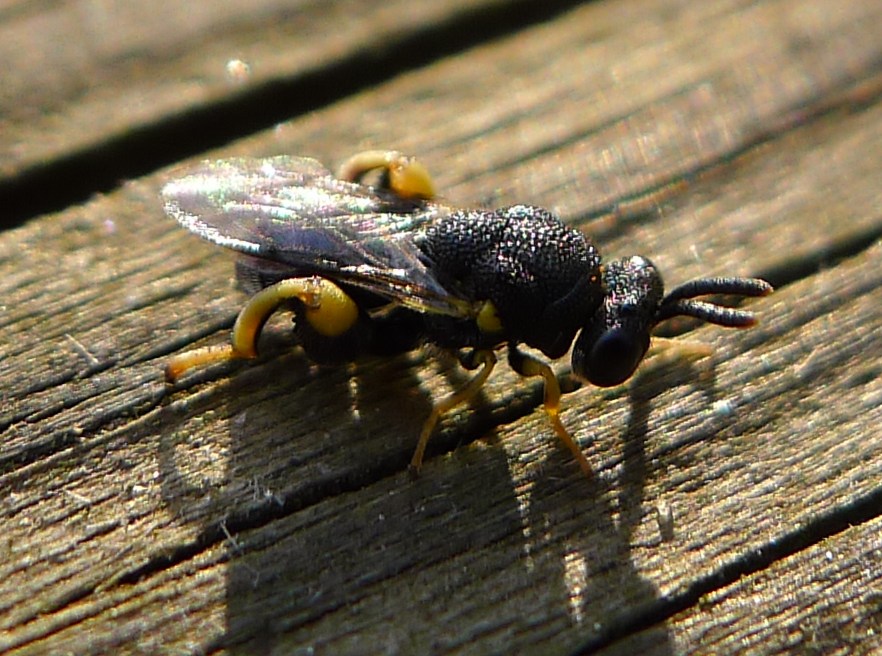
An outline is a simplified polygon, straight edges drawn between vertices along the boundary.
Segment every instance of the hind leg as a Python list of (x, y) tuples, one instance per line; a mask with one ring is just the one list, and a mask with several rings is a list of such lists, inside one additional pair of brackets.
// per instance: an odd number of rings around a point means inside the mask
[(282, 304), (294, 300), (303, 304), (303, 317), (318, 334), (329, 337), (336, 337), (351, 329), (358, 319), (359, 311), (355, 302), (334, 283), (319, 277), (286, 279), (265, 288), (254, 294), (240, 312), (234, 325), (230, 343), (222, 346), (210, 346), (194, 349), (172, 357), (166, 367), (166, 378), (172, 383), (192, 368), (239, 359), (257, 358), (257, 341), (263, 327), (268, 319)]
[(435, 197), (434, 187), (429, 174), (423, 165), (413, 158), (405, 156), (396, 151), (373, 150), (359, 153), (349, 158), (339, 169), (338, 178), (352, 182), (360, 182), (365, 175), (374, 170), (381, 170), (385, 186), (401, 198), (429, 200)]

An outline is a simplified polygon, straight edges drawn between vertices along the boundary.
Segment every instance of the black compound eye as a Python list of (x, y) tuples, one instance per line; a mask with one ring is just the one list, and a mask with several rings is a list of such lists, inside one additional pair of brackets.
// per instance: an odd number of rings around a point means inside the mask
[(572, 355), (572, 365), (575, 373), (597, 387), (609, 387), (621, 384), (631, 376), (642, 359), (648, 347), (648, 337), (620, 327), (615, 327), (604, 331), (591, 343), (591, 338), (583, 333), (577, 342)]

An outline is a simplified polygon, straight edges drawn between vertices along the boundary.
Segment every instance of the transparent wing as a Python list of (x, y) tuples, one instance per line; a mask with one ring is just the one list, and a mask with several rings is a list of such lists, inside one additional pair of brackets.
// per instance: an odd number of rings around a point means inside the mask
[(282, 265), (290, 268), (291, 275), (323, 275), (371, 290), (417, 310), (459, 316), (467, 312), (467, 303), (445, 291), (425, 264), (415, 240), (423, 228), (452, 210), (431, 202), (407, 200), (381, 190), (336, 179), (326, 168), (313, 159), (283, 156), (264, 159), (232, 159), (208, 161), (182, 171), (183, 175), (165, 185), (162, 191), (166, 212), (189, 230), (207, 240), (252, 256), (249, 261), (262, 260), (277, 273)]

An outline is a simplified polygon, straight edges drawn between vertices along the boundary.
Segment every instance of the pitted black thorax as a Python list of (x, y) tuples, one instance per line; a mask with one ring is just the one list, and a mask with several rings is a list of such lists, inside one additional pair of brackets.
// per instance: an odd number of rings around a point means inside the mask
[(600, 279), (600, 254), (584, 235), (566, 226), (553, 214), (541, 208), (522, 204), (490, 211), (468, 210), (457, 211), (430, 227), (419, 244), (442, 285), (456, 295), (474, 301), (492, 301), (502, 323), (507, 341), (521, 342), (538, 349), (551, 358), (557, 358), (566, 353), (578, 330), (582, 328), (602, 302), (603, 291)]

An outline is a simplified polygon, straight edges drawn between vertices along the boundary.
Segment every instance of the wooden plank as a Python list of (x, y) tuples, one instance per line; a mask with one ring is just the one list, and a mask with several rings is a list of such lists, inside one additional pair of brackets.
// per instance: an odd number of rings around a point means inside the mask
[[(367, 64), (410, 38), (488, 13), (507, 3), (498, 0), (426, 2), (335, 0), (325, 2), (262, 0), (246, 4), (226, 0), (192, 3), (158, 2), (148, 5), (109, 2), (99, 6), (87, 1), (76, 0), (60, 3), (19, 3), (0, 12), (0, 61), (4, 61), (4, 76), (0, 91), (0, 180), (81, 151), (99, 149), (116, 140), (129, 141), (152, 124), (217, 103), (230, 103), (247, 93), (262, 93), (273, 85), (280, 94), (284, 83), (360, 58)], [(191, 131), (209, 133), (210, 125), (191, 126)], [(177, 148), (177, 143), (165, 143), (166, 148)]]
[[(727, 419), (729, 397), (708, 408), (708, 391), (694, 388), (689, 372), (671, 371), (630, 391), (631, 416), (661, 412), (667, 422), (642, 428), (629, 418), (627, 392), (621, 391), (612, 400), (591, 455), (599, 476), (594, 482), (563, 474), (566, 458), (547, 454), (542, 416), (533, 415), (520, 426), (500, 428), (496, 447), (459, 450), (445, 462), (432, 463), (417, 483), (395, 475), (356, 492), (340, 495), (216, 542), (191, 557), (169, 556), (176, 564), (112, 589), (35, 624), (70, 623), (70, 628), (51, 635), (55, 648), (76, 647), (85, 634), (100, 651), (140, 639), (146, 651), (170, 617), (181, 618), (160, 634), (182, 646), (194, 632), (226, 630), (226, 644), (249, 638), (245, 651), (313, 646), (335, 652), (358, 651), (367, 643), (379, 654), (397, 647), (416, 652), (431, 644), (441, 650), (566, 649), (591, 634), (598, 642), (611, 633), (713, 577), (733, 561), (780, 543), (818, 516), (877, 489), (880, 461), (875, 440), (879, 409), (878, 361), (855, 361), (858, 355), (880, 349), (879, 330), (844, 350), (842, 341), (864, 329), (866, 315), (879, 326), (879, 280), (862, 274), (877, 269), (878, 247), (846, 265), (781, 290), (755, 348), (724, 350), (715, 372), (719, 389), (744, 389), (733, 423)], [(674, 515), (673, 538), (662, 539), (655, 510), (664, 502)], [(803, 425), (775, 431), (768, 427), (794, 419), (786, 410), (798, 402), (814, 409), (802, 416)], [(65, 499), (91, 516), (101, 500)], [(861, 410), (856, 416), (830, 410), (840, 400)], [(179, 474), (194, 478), (201, 472), (183, 469), (195, 459), (181, 456)], [(820, 368), (829, 384), (805, 389)], [(621, 435), (644, 442), (622, 452)], [(532, 448), (514, 450), (526, 433), (533, 434)], [(269, 633), (252, 636), (258, 616)], [(197, 454), (206, 444), (179, 446)], [(708, 614), (703, 627), (721, 626)], [(836, 469), (829, 468), (831, 452), (836, 454)], [(94, 532), (110, 528), (95, 521)], [(584, 409), (572, 408), (567, 420)]]
[[(830, 654), (875, 653), (882, 647), (880, 619), (880, 520), (876, 517), (871, 521), (849, 528), (735, 583), (702, 598), (698, 607), (674, 617), (670, 623), (672, 643), (678, 653), (694, 652), (699, 644), (705, 653), (791, 653), (802, 650)], [(618, 646), (618, 653), (665, 653), (653, 636), (639, 633)]]
[[(675, 615), (701, 585), (726, 586), (727, 566), (804, 528), (817, 513), (832, 513), (874, 493), (878, 472), (878, 290), (878, 248), (862, 250), (880, 230), (880, 121), (873, 5), (852, 3), (835, 12), (797, 10), (790, 2), (742, 6), (720, 2), (663, 11), (649, 4), (603, 3), (401, 78), (225, 151), (231, 153), (302, 152), (337, 161), (360, 146), (392, 144), (424, 156), (450, 197), (464, 203), (524, 201), (550, 205), (604, 237), (604, 253), (648, 252), (674, 282), (705, 273), (774, 273), (787, 286), (758, 306), (764, 327), (745, 334), (706, 330), (695, 336), (716, 346), (715, 366), (657, 366), (629, 387), (601, 393), (587, 387), (566, 395), (564, 419), (585, 447), (598, 476), (587, 483), (555, 442), (537, 406), (539, 390), (500, 372), (479, 411), (456, 413), (434, 444), (438, 453), (467, 442), (451, 455), (431, 458), (420, 481), (409, 482), (403, 470), (430, 399), (457, 379), (422, 356), (318, 372), (274, 342), (261, 365), (200, 373), (188, 388), (167, 397), (159, 371), (167, 354), (231, 321), (241, 297), (229, 287), (230, 262), (186, 237), (158, 214), (159, 176), (129, 185), (119, 192), (4, 234), (0, 243), (4, 335), (0, 371), (5, 553), (0, 566), (0, 648), (26, 651), (287, 650), (296, 646), (330, 651), (566, 651), (586, 646), (616, 650), (617, 639)], [(674, 513), (673, 538), (660, 540), (658, 508)], [(832, 253), (856, 256), (820, 274), (813, 268)], [(653, 626), (674, 648), (678, 634)], [(714, 622), (691, 605), (694, 621)], [(760, 28), (768, 41), (748, 39)]]

